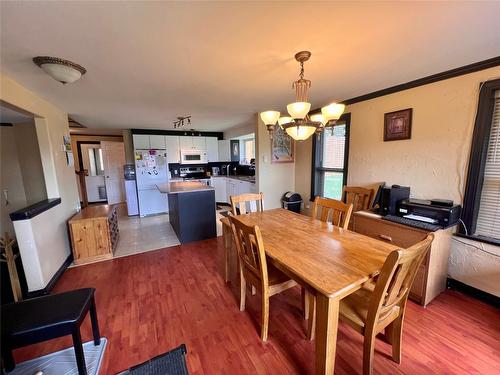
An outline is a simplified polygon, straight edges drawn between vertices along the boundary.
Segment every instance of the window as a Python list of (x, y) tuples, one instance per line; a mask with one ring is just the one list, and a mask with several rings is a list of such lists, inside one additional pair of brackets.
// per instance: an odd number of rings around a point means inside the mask
[(311, 201), (317, 195), (340, 200), (342, 197), (342, 190), (347, 180), (348, 149), (349, 147), (349, 136), (350, 114), (344, 114), (339, 120), (335, 127), (324, 130), (319, 137), (313, 135), (313, 157), (311, 195)]
[[(253, 134), (250, 134), (240, 139), (240, 164), (250, 165), (252, 159), (255, 159), (255, 139)], [(251, 138), (248, 137), (251, 136)]]
[(484, 83), (481, 89), (473, 137), (464, 204), (463, 217), (463, 225), (461, 233), (476, 239), (499, 244), (500, 240), (500, 79)]

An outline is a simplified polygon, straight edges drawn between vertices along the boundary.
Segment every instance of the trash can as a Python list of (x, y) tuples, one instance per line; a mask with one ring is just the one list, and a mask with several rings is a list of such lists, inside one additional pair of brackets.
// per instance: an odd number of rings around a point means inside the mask
[(282, 204), (282, 208), (298, 213), (300, 213), (300, 211), (302, 200), (300, 194), (293, 192), (288, 191), (284, 194), (281, 199)]

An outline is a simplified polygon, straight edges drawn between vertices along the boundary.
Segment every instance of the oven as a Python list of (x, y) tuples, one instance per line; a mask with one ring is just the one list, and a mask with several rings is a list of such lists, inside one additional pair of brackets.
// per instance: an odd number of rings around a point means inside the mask
[(207, 156), (207, 152), (208, 151), (204, 150), (183, 149), (182, 151), (181, 149), (181, 164), (204, 164), (208, 163)]

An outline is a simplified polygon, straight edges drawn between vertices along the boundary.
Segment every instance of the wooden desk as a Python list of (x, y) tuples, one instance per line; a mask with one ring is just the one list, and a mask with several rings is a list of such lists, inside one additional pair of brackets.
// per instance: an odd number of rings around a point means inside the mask
[(362, 235), (283, 209), (275, 209), (236, 217), (247, 225), (258, 225), (262, 233), (266, 253), (273, 264), (316, 296), (317, 302), (316, 329), (316, 374), (333, 374), (334, 368), (339, 309), (339, 300), (360, 288), (362, 284), (378, 274), (388, 254), (398, 247)]

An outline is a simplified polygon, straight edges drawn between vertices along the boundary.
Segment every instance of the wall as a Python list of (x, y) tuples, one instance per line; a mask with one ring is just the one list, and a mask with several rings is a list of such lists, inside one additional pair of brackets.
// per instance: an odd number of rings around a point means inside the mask
[(135, 159), (133, 143), (133, 139), (132, 135), (131, 130), (125, 129), (127, 130), (123, 130), (123, 138), (125, 154), (125, 162), (128, 164), (135, 164)]
[(61, 149), (64, 135), (69, 135), (68, 117), (66, 113), (20, 85), (5, 75), (0, 75), (0, 99), (11, 105), (31, 113), (35, 116), (35, 123), (40, 150), (40, 154), (47, 193), (48, 198), (60, 197), (62, 203), (45, 212), (50, 216), (50, 226), (38, 227), (37, 223), (33, 223), (33, 231), (43, 236), (44, 240), (31, 243), (36, 275), (31, 279), (37, 282), (28, 285), (30, 291), (45, 287), (70, 254), (70, 248), (66, 221), (76, 212), (79, 201), (73, 167), (67, 165), (65, 152)]
[[(418, 198), (447, 198), (462, 203), (469, 155), (480, 82), (500, 76), (500, 67), (496, 67), (422, 86), (351, 105), (346, 108), (346, 112), (351, 112), (351, 124), (348, 179), (348, 185), (365, 185), (373, 182), (384, 181), (389, 184), (398, 184), (411, 186), (411, 196)], [(449, 271), (453, 278), (496, 295), (500, 294), (500, 275), (490, 272), (491, 256), (478, 250), (454, 241)], [(406, 108), (413, 108), (412, 135), (410, 140), (383, 142), (383, 125), (384, 113)], [(297, 164), (296, 183), (299, 182), (301, 193), (310, 190), (310, 166), (305, 160), (303, 164)], [(304, 155), (311, 154), (311, 145), (304, 144)], [(470, 275), (473, 268), (474, 276)]]
[(312, 140), (315, 135), (304, 141), (296, 142), (296, 151), (295, 166), (296, 170), (295, 179), (295, 191), (301, 195), (303, 202), (302, 213), (308, 215), (310, 212), (312, 202), (310, 202), (311, 194), (311, 178), (312, 156)]
[(271, 148), (270, 139), (266, 127), (261, 120), (260, 116), (256, 115), (257, 128), (255, 132), (256, 138), (256, 183), (259, 191), (264, 193), (265, 201), (265, 208), (268, 209), (281, 207), (281, 198), (284, 193), (288, 191), (293, 191), (295, 187), (295, 163), (283, 163), (271, 164)]
[(250, 123), (243, 125), (238, 126), (228, 129), (223, 132), (224, 139), (227, 140), (234, 139), (255, 132), (255, 122), (250, 122)]

